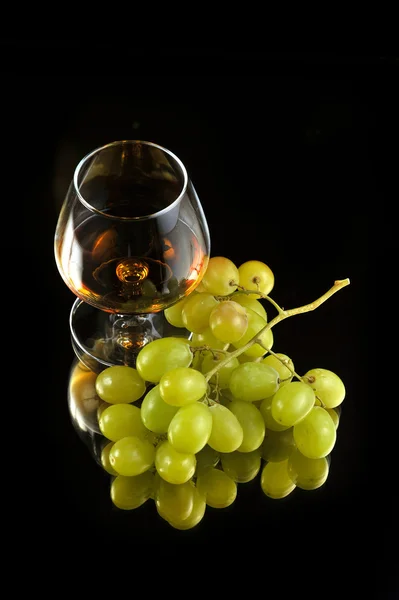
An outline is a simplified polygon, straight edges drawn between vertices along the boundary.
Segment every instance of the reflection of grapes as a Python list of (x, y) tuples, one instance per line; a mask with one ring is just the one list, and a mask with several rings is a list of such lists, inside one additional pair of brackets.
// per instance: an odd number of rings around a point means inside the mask
[(169, 521), (173, 520), (180, 521), (185, 521), (191, 514), (194, 506), (195, 486), (191, 481), (176, 485), (169, 483), (163, 479), (157, 474), (156, 476), (154, 490), (156, 507), (158, 512), (165, 520)]
[(293, 434), (293, 428), (291, 428), (279, 432), (268, 430), (262, 445), (262, 456), (265, 461), (272, 462), (278, 462), (283, 461), (289, 458), (295, 448), (295, 444)]
[(306, 490), (310, 490), (315, 489), (323, 485), (327, 478), (329, 470), (329, 464), (327, 458), (324, 457), (316, 459), (311, 459), (306, 457), (297, 449), (291, 453), (288, 462), (288, 474), (292, 481), (299, 487)]
[(168, 521), (171, 526), (179, 530), (186, 530), (191, 529), (197, 525), (201, 521), (204, 516), (206, 507), (206, 502), (203, 496), (199, 492), (197, 487), (195, 486), (193, 507), (190, 515), (185, 519), (178, 518), (176, 519), (172, 519)]
[(207, 504), (214, 508), (224, 508), (233, 503), (236, 498), (237, 492), (237, 486), (234, 480), (230, 477), (222, 470), (214, 468), (210, 468), (198, 476), (197, 481), (197, 488), (199, 492), (204, 498)]
[(221, 457), (222, 468), (229, 477), (238, 483), (245, 483), (254, 479), (258, 473), (261, 467), (261, 455), (259, 450), (255, 450), (251, 452), (243, 453), (238, 451), (224, 454)]
[(288, 473), (288, 460), (280, 462), (267, 462), (263, 468), (261, 478), (261, 487), (264, 493), (269, 497), (273, 499), (281, 499), (289, 495), (296, 487)]
[(148, 471), (147, 471), (142, 474), (128, 477), (119, 475), (114, 479), (111, 485), (111, 498), (114, 505), (119, 508), (125, 510), (131, 510), (137, 508), (146, 502), (150, 497), (152, 493), (154, 475)]
[[(189, 329), (192, 339), (169, 337), (150, 342), (139, 351), (135, 367), (110, 367), (97, 376), (95, 385), (100, 405), (97, 411), (99, 429), (104, 436), (101, 463), (105, 471), (114, 477), (111, 487), (111, 499), (116, 507), (126, 510), (136, 509), (150, 498), (154, 500), (157, 513), (174, 528), (184, 530), (194, 528), (204, 517), (206, 506), (217, 510), (234, 504), (240, 486), (259, 477), (260, 488), (268, 499), (283, 499), (297, 489), (314, 490), (324, 484), (328, 476), (330, 455), (336, 441), (341, 403), (346, 392), (340, 377), (325, 369), (311, 369), (302, 377), (296, 374), (293, 361), (288, 355), (271, 351), (274, 340), (264, 307), (261, 302), (263, 294), (269, 294), (274, 284), (274, 276), (269, 267), (258, 261), (250, 261), (238, 268), (228, 259), (218, 257), (211, 259), (202, 285), (186, 298), (164, 312), (172, 326)], [(251, 295), (248, 290), (259, 292)]]

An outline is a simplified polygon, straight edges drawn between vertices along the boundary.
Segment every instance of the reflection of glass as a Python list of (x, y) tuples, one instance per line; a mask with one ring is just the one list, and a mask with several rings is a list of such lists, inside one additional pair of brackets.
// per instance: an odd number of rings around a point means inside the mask
[(208, 226), (199, 200), (182, 162), (169, 151), (155, 144), (139, 141), (120, 141), (98, 148), (82, 159), (76, 168), (73, 179), (60, 213), (55, 234), (55, 255), (58, 268), (65, 282), (79, 299), (108, 316), (101, 323), (102, 335), (98, 337), (103, 343), (103, 357), (112, 363), (129, 363), (129, 351), (138, 349), (155, 337), (161, 337), (160, 319), (154, 321), (154, 316), (189, 294), (200, 282), (208, 264), (210, 249)]
[[(104, 467), (102, 460), (102, 450), (111, 442), (102, 433), (99, 425), (101, 413), (110, 405), (103, 401), (96, 393), (95, 384), (98, 373), (89, 369), (79, 360), (75, 356), (70, 369), (68, 384), (68, 405), (69, 413), (74, 429), (83, 443), (85, 444), (93, 458), (100, 466)], [(140, 408), (142, 399), (133, 404)], [(151, 436), (156, 435), (149, 432)], [(153, 438), (149, 438), (151, 442)]]
[(95, 380), (97, 375), (93, 372), (85, 367), (81, 362), (75, 359), (72, 364), (68, 385), (68, 406), (73, 425), (75, 430), (81, 439), (86, 445), (96, 461), (101, 465), (101, 451), (106, 442), (99, 429), (99, 412), (103, 403), (96, 393), (95, 388)]

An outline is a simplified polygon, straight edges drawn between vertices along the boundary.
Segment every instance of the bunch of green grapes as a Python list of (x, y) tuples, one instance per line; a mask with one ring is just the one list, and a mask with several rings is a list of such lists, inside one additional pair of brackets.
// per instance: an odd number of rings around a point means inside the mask
[(234, 502), (239, 484), (250, 482), (260, 473), (260, 487), (270, 499), (284, 498), (296, 488), (311, 490), (319, 487), (327, 480), (330, 454), (335, 444), (340, 405), (345, 397), (345, 388), (340, 378), (329, 370), (316, 368), (299, 377), (289, 356), (272, 351), (274, 340), (261, 299), (267, 297), (274, 285), (274, 275), (267, 265), (259, 261), (249, 261), (237, 268), (232, 261), (224, 257), (210, 258), (206, 273), (196, 291), (165, 311), (165, 318), (175, 327), (192, 334), (188, 337), (168, 337), (151, 341), (139, 351), (135, 366), (112, 366), (101, 372), (95, 382), (96, 393), (102, 401), (98, 414), (99, 426), (105, 441), (101, 459), (104, 469), (112, 476), (111, 499), (116, 507), (126, 510), (135, 509), (151, 498), (159, 515), (176, 529), (189, 529), (197, 525), (204, 516), (206, 507), (225, 508)]

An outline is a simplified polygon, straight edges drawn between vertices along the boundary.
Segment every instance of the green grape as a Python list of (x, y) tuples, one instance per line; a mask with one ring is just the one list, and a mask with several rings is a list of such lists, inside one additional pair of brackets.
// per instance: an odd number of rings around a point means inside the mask
[(195, 454), (202, 450), (207, 443), (211, 433), (212, 427), (212, 416), (208, 407), (202, 403), (196, 402), (180, 408), (172, 419), (168, 429), (168, 439), (172, 446), (179, 452)]
[(195, 292), (202, 293), (207, 293), (207, 292), (201, 281), (197, 286), (195, 289)]
[(197, 459), (195, 475), (197, 476), (205, 470), (210, 467), (215, 467), (219, 463), (220, 459), (220, 454), (212, 448), (208, 444), (196, 454), (196, 461)]
[(199, 493), (204, 497), (206, 504), (214, 508), (224, 508), (229, 506), (235, 501), (237, 494), (237, 483), (223, 471), (215, 468), (210, 468), (198, 476), (196, 485)]
[(194, 497), (195, 487), (191, 480), (182, 484), (174, 485), (160, 478), (157, 487), (155, 495), (155, 502), (157, 510), (161, 517), (168, 521), (172, 520), (183, 521), (189, 517), (192, 512), (194, 504)]
[(239, 276), (238, 270), (234, 263), (228, 258), (218, 256), (210, 258), (205, 274), (201, 282), (204, 289), (212, 295), (223, 296), (229, 295), (237, 289), (237, 285), (231, 285), (231, 282), (238, 284)]
[[(237, 357), (240, 364), (248, 362), (258, 362), (257, 359), (257, 357), (247, 356), (244, 352)], [(237, 350), (233, 347), (233, 348), (231, 351)]]
[(302, 420), (311, 410), (315, 402), (315, 394), (310, 386), (300, 381), (291, 382), (284, 386), (279, 388), (274, 395), (271, 406), (271, 412), (275, 421), (282, 425), (290, 427)]
[(336, 441), (336, 429), (332, 419), (325, 409), (316, 406), (312, 408), (308, 415), (294, 426), (293, 434), (295, 442), (299, 451), (305, 456), (312, 459), (323, 458), (332, 451)]
[(179, 301), (175, 304), (169, 307), (164, 310), (164, 315), (167, 321), (173, 326), (179, 328), (183, 328), (185, 327), (182, 316), (182, 311), (184, 306), (188, 299), (192, 294), (196, 294), (195, 290), (188, 296)]
[(225, 350), (227, 345), (226, 343), (219, 340), (214, 336), (209, 326), (206, 330), (199, 334), (193, 333), (190, 341), (190, 345), (194, 347), (207, 346), (213, 349), (218, 350)]
[(209, 446), (218, 452), (226, 453), (235, 451), (241, 446), (243, 439), (243, 430), (236, 416), (226, 407), (220, 404), (216, 404), (209, 407), (209, 409), (212, 415), (212, 427), (211, 434), (208, 441)]
[(293, 483), (288, 474), (288, 460), (278, 462), (267, 462), (263, 468), (261, 475), (261, 488), (265, 495), (273, 499), (281, 499), (289, 495), (296, 487), (295, 483)]
[(313, 490), (322, 486), (327, 479), (329, 471), (329, 464), (327, 458), (323, 457), (318, 459), (313, 459), (305, 457), (297, 448), (291, 455), (288, 460), (288, 475), (296, 486), (305, 490)]
[(138, 353), (136, 363), (136, 367), (139, 374), (143, 380), (158, 384), (163, 374), (174, 368), (181, 367), (187, 367), (191, 364), (193, 357), (189, 344), (185, 338), (167, 337), (154, 340), (146, 344)]
[(209, 318), (209, 326), (214, 336), (218, 339), (226, 343), (232, 343), (238, 341), (246, 332), (248, 325), (248, 316), (245, 308), (233, 301), (222, 301), (211, 311)]
[[(248, 315), (248, 326), (245, 334), (236, 342), (232, 344), (236, 349), (241, 348), (261, 331), (267, 324), (266, 320), (250, 308), (245, 308)], [(245, 350), (244, 354), (249, 357), (256, 358), (263, 356), (268, 352), (258, 344), (253, 344), (249, 349)], [(259, 335), (258, 338), (266, 348), (272, 349), (274, 339), (273, 334), (271, 329), (269, 329)]]
[(198, 371), (201, 371), (201, 366), (203, 361), (204, 355), (205, 350), (199, 350), (194, 349), (193, 354), (193, 360), (190, 366), (194, 369)]
[(245, 308), (249, 308), (255, 312), (263, 318), (267, 323), (267, 314), (265, 309), (261, 302), (255, 298), (255, 294), (248, 295), (240, 292), (236, 292), (232, 295), (231, 299), (239, 304)]
[(102, 434), (108, 439), (115, 442), (125, 437), (134, 436), (144, 438), (146, 433), (146, 429), (142, 421), (140, 408), (130, 404), (116, 404), (110, 406), (103, 411), (99, 421), (99, 427)]
[(304, 375), (304, 379), (307, 381), (323, 404), (327, 408), (334, 408), (340, 405), (344, 400), (346, 392), (345, 387), (341, 379), (336, 374), (329, 370), (320, 368), (317, 368), (310, 370)]
[(278, 389), (278, 372), (270, 366), (260, 363), (249, 362), (240, 364), (231, 375), (229, 388), (235, 399), (250, 402), (261, 400), (274, 394)]
[(333, 409), (326, 409), (326, 412), (329, 414), (333, 421), (336, 429), (338, 428), (340, 419), (340, 406), (337, 407)]
[[(270, 354), (264, 358), (261, 362), (270, 366), (278, 372), (279, 376), (280, 382), (279, 386), (281, 387), (285, 385), (291, 381), (293, 377), (294, 365), (293, 361), (287, 355), (280, 353), (276, 353), (273, 355)], [(282, 359), (288, 366), (286, 366), (278, 359)]]
[(132, 510), (138, 508), (148, 500), (151, 496), (154, 476), (149, 470), (139, 475), (126, 477), (128, 476), (119, 475), (114, 479), (111, 485), (111, 500), (116, 507), (123, 510)]
[(183, 406), (187, 404), (193, 403), (201, 399), (205, 394), (207, 390), (207, 382), (204, 375), (200, 372), (190, 367), (177, 367), (166, 372), (161, 378), (159, 385), (160, 394), (164, 402), (173, 406)]
[(145, 393), (146, 387), (145, 382), (136, 369), (132, 367), (123, 365), (115, 365), (105, 369), (97, 376), (95, 384), (96, 393), (101, 399), (110, 404), (129, 403), (136, 401)]
[(158, 434), (167, 433), (169, 425), (179, 408), (171, 405), (164, 402), (160, 394), (160, 389), (159, 384), (151, 389), (145, 396), (141, 405), (141, 419), (147, 429)]
[(196, 465), (196, 458), (194, 454), (188, 453), (180, 453), (171, 445), (169, 441), (164, 441), (157, 447), (155, 455), (155, 467), (160, 476), (166, 481), (173, 484), (182, 484), (190, 480), (194, 476)]
[(154, 463), (155, 451), (154, 447), (148, 440), (139, 438), (135, 436), (129, 436), (116, 441), (113, 445), (110, 451), (109, 456), (110, 464), (118, 474), (130, 477), (139, 475), (150, 469)]
[(113, 445), (113, 442), (111, 441), (104, 446), (101, 452), (101, 458), (100, 458), (102, 466), (107, 473), (114, 476), (117, 476), (118, 474), (113, 468), (110, 462), (109, 458), (109, 454), (111, 449)]
[(239, 451), (221, 455), (221, 464), (224, 472), (237, 483), (245, 483), (253, 480), (261, 469), (261, 455), (259, 449), (246, 453), (237, 452)]
[(265, 423), (259, 409), (249, 402), (239, 401), (235, 400), (229, 404), (229, 409), (237, 418), (243, 430), (243, 439), (241, 444), (237, 450), (244, 453), (253, 451), (260, 447), (264, 439), (265, 433)]
[(98, 407), (97, 412), (97, 418), (98, 422), (100, 421), (102, 413), (103, 413), (105, 409), (113, 405), (110, 404), (106, 402), (102, 401)]
[(259, 409), (262, 415), (265, 422), (265, 425), (268, 430), (276, 431), (276, 432), (288, 430), (290, 426), (281, 425), (273, 418), (271, 410), (273, 398), (275, 396), (271, 396), (267, 398), (264, 398), (261, 402)]
[(188, 530), (193, 528), (198, 525), (204, 516), (206, 508), (206, 503), (203, 497), (198, 492), (197, 487), (194, 490), (194, 499), (192, 511), (188, 518), (184, 519), (185, 520), (170, 519), (169, 524), (176, 529), (181, 530)]
[(286, 430), (278, 432), (276, 431), (267, 430), (261, 449), (263, 459), (269, 462), (279, 462), (287, 460), (295, 449), (295, 443), (293, 435), (293, 429), (292, 427)]
[[(237, 358), (233, 357), (231, 360), (218, 370), (218, 372), (211, 377), (210, 382), (215, 384), (217, 380), (220, 389), (225, 389), (229, 387), (229, 385), (232, 373), (240, 364)], [(205, 374), (210, 371), (226, 358), (225, 354), (217, 352), (208, 352), (204, 357), (200, 368), (201, 372)]]
[(182, 319), (185, 327), (190, 331), (197, 334), (205, 331), (209, 326), (209, 321), (210, 315), (219, 302), (212, 294), (206, 293), (190, 295), (183, 307), (182, 314)]
[[(263, 294), (268, 295), (273, 288), (275, 279), (272, 271), (269, 266), (262, 262), (255, 260), (250, 260), (240, 265), (238, 269), (239, 275), (239, 285), (248, 290), (255, 290), (260, 292)], [(261, 297), (257, 294), (253, 294), (255, 299)]]

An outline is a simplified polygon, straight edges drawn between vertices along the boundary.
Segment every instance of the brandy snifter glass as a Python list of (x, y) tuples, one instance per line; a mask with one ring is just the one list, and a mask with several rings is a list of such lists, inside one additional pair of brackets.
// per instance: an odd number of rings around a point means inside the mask
[(140, 348), (150, 341), (169, 333), (163, 311), (188, 295), (198, 286), (206, 270), (210, 253), (210, 238), (207, 222), (200, 202), (182, 161), (170, 151), (154, 143), (136, 140), (125, 140), (111, 143), (92, 151), (79, 162), (60, 212), (55, 233), (55, 258), (58, 269), (65, 283), (77, 297), (71, 312), (70, 324), (74, 349), (80, 359), (86, 353), (101, 361), (103, 367), (112, 364), (133, 364)]

